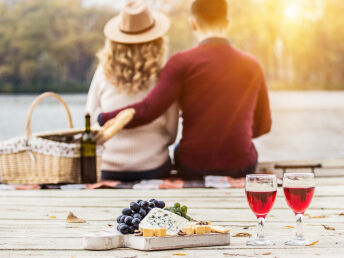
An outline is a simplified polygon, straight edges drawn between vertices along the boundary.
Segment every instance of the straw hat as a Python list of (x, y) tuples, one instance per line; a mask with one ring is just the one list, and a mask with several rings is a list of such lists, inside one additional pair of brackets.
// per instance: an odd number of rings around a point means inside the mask
[(104, 32), (105, 36), (111, 40), (116, 42), (129, 44), (142, 43), (152, 41), (166, 34), (170, 26), (170, 22), (167, 16), (161, 13), (157, 12), (153, 12), (149, 10), (145, 3), (141, 0), (130, 0), (124, 7), (119, 15), (113, 18), (105, 24)]

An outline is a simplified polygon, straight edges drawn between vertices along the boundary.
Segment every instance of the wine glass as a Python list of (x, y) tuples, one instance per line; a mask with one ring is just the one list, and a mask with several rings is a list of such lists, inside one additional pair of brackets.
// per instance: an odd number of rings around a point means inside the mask
[(258, 220), (258, 229), (257, 238), (253, 240), (249, 240), (246, 245), (257, 246), (271, 246), (275, 244), (272, 241), (268, 240), (264, 237), (264, 227), (265, 219), (267, 215), (271, 209), (274, 203), (276, 197), (277, 189), (277, 181), (275, 175), (257, 174), (251, 174), (246, 176), (245, 188), (247, 200), (251, 209), (256, 216)]
[(296, 238), (292, 240), (285, 242), (286, 245), (297, 246), (302, 246), (309, 245), (311, 242), (305, 239), (303, 235), (303, 229), (302, 224), (303, 218), (303, 214), (310, 204), (314, 193), (315, 185), (314, 173), (285, 173), (283, 181), (283, 186), (285, 198), (288, 205), (294, 212), (296, 216)]

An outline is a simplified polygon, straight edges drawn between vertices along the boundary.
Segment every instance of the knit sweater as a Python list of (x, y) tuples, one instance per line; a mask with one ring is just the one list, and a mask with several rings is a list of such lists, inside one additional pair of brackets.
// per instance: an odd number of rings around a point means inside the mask
[[(178, 53), (172, 56), (162, 71), (157, 85), (147, 97), (141, 102), (127, 106), (136, 110), (135, 118), (128, 124), (126, 128), (133, 128), (148, 123), (163, 113), (173, 103), (178, 100), (182, 111), (183, 123), (183, 130), (179, 150), (179, 160), (183, 165), (195, 170), (210, 171), (228, 171), (244, 169), (257, 163), (257, 152), (251, 139), (260, 136), (270, 131), (271, 125), (271, 115), (267, 88), (261, 67), (255, 58), (236, 49), (224, 38), (209, 38), (196, 47), (186, 51)], [(102, 113), (98, 116), (98, 120), (101, 125), (122, 110), (118, 109), (111, 112)]]
[[(102, 170), (111, 171), (143, 171), (157, 168), (166, 162), (169, 156), (168, 146), (174, 142), (176, 137), (178, 124), (179, 113), (177, 103), (173, 105), (150, 123), (144, 126), (138, 127), (134, 129), (120, 131), (117, 135), (105, 143), (105, 150), (102, 157)], [(86, 109), (91, 115), (91, 120), (92, 124), (97, 124), (97, 115), (102, 112), (106, 112), (126, 106), (144, 99), (151, 90), (151, 88), (133, 95), (129, 95), (125, 93), (120, 93), (116, 90), (115, 86), (106, 81), (102, 68), (98, 67), (96, 71), (89, 90)]]

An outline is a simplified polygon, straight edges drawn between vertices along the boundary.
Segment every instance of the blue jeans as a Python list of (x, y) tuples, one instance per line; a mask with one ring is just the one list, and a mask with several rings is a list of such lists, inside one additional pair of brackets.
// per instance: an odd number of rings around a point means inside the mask
[(159, 179), (166, 178), (170, 177), (171, 164), (171, 160), (169, 158), (164, 164), (157, 168), (149, 170), (139, 171), (102, 171), (102, 177), (101, 175), (102, 180), (131, 181), (147, 180), (154, 179)]

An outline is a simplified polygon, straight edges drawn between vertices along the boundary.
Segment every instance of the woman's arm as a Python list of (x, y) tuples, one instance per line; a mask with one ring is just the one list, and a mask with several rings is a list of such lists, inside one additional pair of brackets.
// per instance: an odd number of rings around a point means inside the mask
[(100, 67), (98, 67), (95, 73), (90, 86), (87, 98), (86, 108), (86, 112), (88, 112), (91, 116), (91, 124), (94, 125), (97, 123), (97, 115), (103, 111), (101, 107), (100, 100), (100, 84), (102, 80), (102, 71)]
[(175, 142), (177, 135), (178, 131), (179, 119), (179, 106), (177, 102), (173, 104), (172, 105), (167, 111), (166, 114), (166, 126), (168, 134), (170, 138), (169, 145), (173, 144)]

